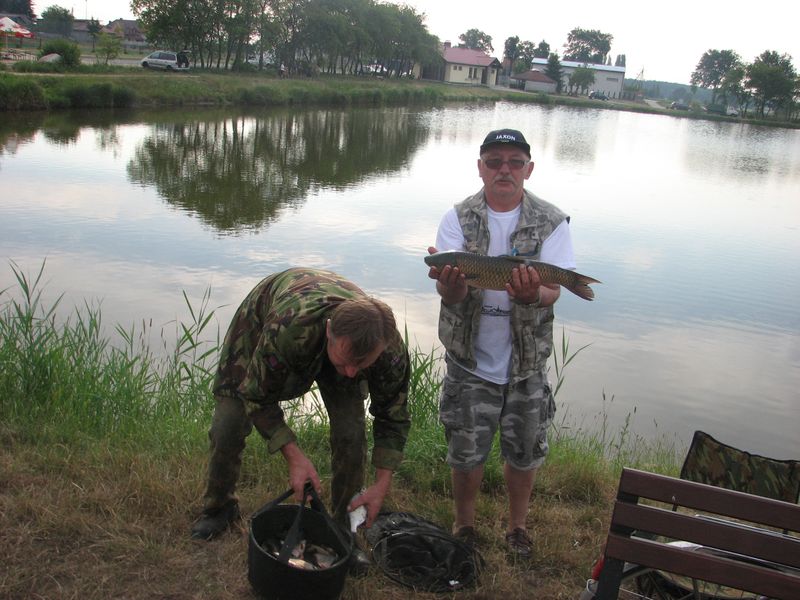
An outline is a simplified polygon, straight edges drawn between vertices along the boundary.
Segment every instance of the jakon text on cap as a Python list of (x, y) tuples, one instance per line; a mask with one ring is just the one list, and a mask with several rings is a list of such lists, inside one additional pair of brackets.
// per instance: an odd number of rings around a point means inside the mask
[(502, 129), (489, 132), (480, 148), (481, 154), (490, 146), (498, 144), (503, 145), (508, 144), (520, 148), (530, 157), (530, 147), (521, 132), (513, 129)]

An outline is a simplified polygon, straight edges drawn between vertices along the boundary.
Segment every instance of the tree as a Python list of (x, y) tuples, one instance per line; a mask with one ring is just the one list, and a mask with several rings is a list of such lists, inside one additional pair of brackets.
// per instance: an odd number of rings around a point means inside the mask
[(563, 69), (561, 65), (559, 57), (557, 53), (551, 53), (548, 58), (548, 63), (545, 72), (545, 74), (556, 82), (556, 93), (561, 94), (563, 87)]
[(621, 55), (617, 55), (615, 62), (615, 66), (620, 67), (625, 67), (626, 65), (626, 55), (624, 54), (619, 54)]
[(463, 47), (470, 49), (482, 50), (488, 54), (494, 52), (492, 44), (492, 37), (482, 31), (473, 28), (468, 30), (466, 33), (460, 35), (459, 38)]
[(731, 102), (732, 98), (734, 104), (741, 114), (745, 114), (752, 98), (750, 91), (744, 87), (745, 73), (746, 75), (744, 66), (740, 65), (729, 70), (726, 74), (720, 86), (719, 92), (725, 100), (726, 104)]
[(536, 48), (533, 53), (533, 57), (541, 59), (548, 58), (550, 54), (550, 45), (546, 41), (542, 40)]
[(531, 70), (533, 62), (535, 47), (530, 41), (523, 41), (518, 44), (518, 60), (514, 70), (515, 73), (519, 73)]
[(32, 0), (0, 0), (0, 12), (4, 13), (25, 15), (32, 20), (35, 20), (36, 16), (32, 8)]
[(99, 34), (99, 39), (97, 45), (97, 54), (98, 58), (102, 58), (105, 65), (108, 65), (109, 61), (118, 57), (122, 48), (122, 39), (118, 36), (103, 32)]
[(97, 39), (101, 32), (102, 28), (99, 22), (92, 17), (87, 24), (87, 31), (92, 38), (93, 46), (92, 51), (95, 52), (96, 43)]
[(569, 83), (571, 91), (576, 87), (581, 93), (585, 93), (595, 82), (595, 75), (594, 71), (586, 66), (581, 67), (577, 67), (573, 73), (569, 76)]
[(518, 36), (514, 36), (506, 39), (504, 46), (504, 56), (509, 62), (508, 74), (514, 73), (514, 64), (519, 56), (519, 47), (518, 47), (520, 40)]
[(741, 60), (737, 53), (732, 50), (720, 50), (710, 49), (703, 54), (692, 75), (690, 81), (692, 85), (712, 90), (712, 104), (716, 103), (716, 97), (719, 89), (727, 73), (732, 69), (742, 65)]
[(423, 23), (425, 17), (410, 7), (370, 0), (131, 0), (131, 8), (145, 29), (148, 41), (155, 45), (189, 49), (195, 62), (202, 67), (237, 68), (244, 65), (249, 53), (257, 53), (260, 69), (266, 62), (286, 65), (288, 72), (310, 75), (319, 72), (358, 74), (363, 72), (363, 64), (382, 64), (384, 74), (402, 76), (411, 71), (414, 63), (437, 64), (441, 59), (438, 49), (438, 40), (428, 32)]
[(568, 35), (568, 42), (564, 45), (565, 50), (564, 55), (565, 60), (569, 60), (586, 63), (600, 64), (604, 64), (607, 56), (609, 54), (613, 35), (603, 33), (598, 30), (586, 30), (579, 28), (574, 28)]
[(791, 61), (791, 57), (786, 54), (780, 55), (774, 51), (765, 51), (755, 59), (753, 63), (746, 67), (746, 77), (745, 86), (752, 90), (756, 103), (756, 108), (759, 115), (764, 116), (766, 107), (771, 106), (777, 109), (784, 107), (788, 110), (793, 98), (797, 82), (797, 74)]
[(52, 5), (43, 11), (39, 27), (41, 31), (60, 35), (64, 37), (69, 37), (72, 31), (72, 27), (74, 18), (69, 10), (65, 8), (56, 5)]

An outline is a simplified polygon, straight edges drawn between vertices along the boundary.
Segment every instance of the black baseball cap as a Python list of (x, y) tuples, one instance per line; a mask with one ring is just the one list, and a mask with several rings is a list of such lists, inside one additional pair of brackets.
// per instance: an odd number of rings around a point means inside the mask
[(487, 150), (490, 146), (497, 145), (503, 145), (508, 144), (520, 148), (530, 157), (530, 146), (526, 141), (523, 135), (520, 131), (512, 129), (502, 129), (498, 130), (492, 131), (485, 138), (483, 143), (480, 147), (481, 154)]

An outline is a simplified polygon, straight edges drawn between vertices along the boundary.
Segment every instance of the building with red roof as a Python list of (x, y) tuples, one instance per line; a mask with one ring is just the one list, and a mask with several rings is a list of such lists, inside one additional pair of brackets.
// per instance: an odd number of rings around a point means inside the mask
[(444, 43), (441, 51), (442, 61), (437, 65), (428, 69), (423, 73), (423, 77), (456, 84), (469, 85), (480, 85), (492, 87), (496, 86), (498, 77), (501, 71), (501, 63), (497, 58), (490, 56), (483, 51), (458, 47), (452, 47), (449, 41)]
[(512, 87), (532, 92), (556, 93), (557, 86), (557, 82), (539, 70), (531, 70), (510, 76)]

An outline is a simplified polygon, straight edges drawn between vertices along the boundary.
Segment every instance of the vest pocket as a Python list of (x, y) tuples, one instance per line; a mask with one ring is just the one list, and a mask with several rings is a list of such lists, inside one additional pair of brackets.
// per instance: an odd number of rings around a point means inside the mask
[(460, 362), (465, 363), (470, 355), (469, 350), (470, 337), (464, 316), (457, 310), (453, 307), (462, 305), (448, 306), (442, 303), (441, 308), (438, 330), (439, 338), (446, 350), (452, 354)]

